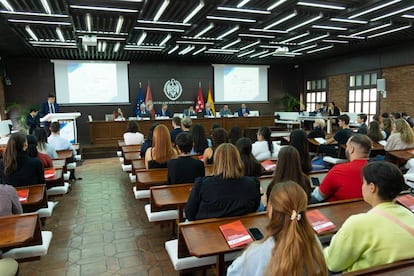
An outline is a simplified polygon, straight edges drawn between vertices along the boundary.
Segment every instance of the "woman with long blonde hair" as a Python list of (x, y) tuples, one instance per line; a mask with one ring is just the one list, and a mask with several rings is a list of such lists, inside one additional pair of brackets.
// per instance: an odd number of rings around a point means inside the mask
[(216, 150), (214, 156), (213, 171), (213, 175), (199, 178), (195, 181), (185, 208), (185, 212), (187, 219), (191, 221), (200, 219), (239, 216), (254, 212), (258, 209), (260, 202), (260, 184), (257, 178), (244, 176), (244, 166), (237, 149), (232, 143), (222, 143)]
[(152, 147), (148, 148), (145, 154), (145, 163), (147, 169), (158, 168), (167, 168), (167, 162), (172, 159), (177, 157), (177, 155), (172, 145), (168, 128), (165, 125), (161, 124), (155, 127), (153, 134)]
[(243, 254), (232, 263), (227, 272), (227, 276), (254, 275), (319, 275), (323, 276), (327, 275), (327, 269), (321, 246), (314, 231), (308, 221), (305, 214), (308, 202), (306, 194), (300, 186), (292, 181), (288, 181), (279, 183), (275, 185), (270, 194), (267, 210), (269, 221), (265, 238), (261, 241), (252, 243)]
[(395, 129), (389, 137), (386, 144), (383, 148), (387, 151), (396, 150), (401, 150), (410, 148), (414, 148), (414, 130), (411, 128), (406, 120), (401, 118), (395, 120)]

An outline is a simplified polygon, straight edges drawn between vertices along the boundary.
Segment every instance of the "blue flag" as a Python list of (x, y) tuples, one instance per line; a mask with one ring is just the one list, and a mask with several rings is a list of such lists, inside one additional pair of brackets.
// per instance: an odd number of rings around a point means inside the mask
[(137, 102), (135, 110), (135, 114), (137, 115), (140, 109), (140, 106), (143, 102), (144, 104), (144, 98), (142, 88), (140, 83), (140, 86), (138, 92), (137, 98)]

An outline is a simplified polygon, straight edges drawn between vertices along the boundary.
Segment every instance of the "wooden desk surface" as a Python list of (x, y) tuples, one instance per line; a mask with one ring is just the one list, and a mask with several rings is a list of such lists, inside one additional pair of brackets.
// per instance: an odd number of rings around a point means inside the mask
[(66, 159), (53, 159), (52, 161), (54, 169), (55, 168), (64, 168), (66, 164)]
[(156, 206), (161, 207), (171, 207), (173, 208), (179, 205), (185, 205), (187, 202), (193, 184), (176, 184), (172, 185), (167, 185), (151, 187), (151, 199)]
[[(27, 214), (7, 216), (0, 217), (0, 227), (1, 231), (0, 240), (0, 249), (6, 249), (31, 245), (35, 245), (41, 244), (42, 240), (40, 230), (40, 224), (38, 215), (34, 213)], [(39, 239), (39, 234), (40, 236), (40, 242)]]
[(63, 169), (59, 168), (56, 168), (55, 171), (55, 176), (52, 178), (46, 178), (46, 184), (47, 188), (49, 188), (57, 186), (62, 186), (64, 182), (63, 179)]
[(128, 152), (124, 154), (124, 164), (127, 165), (127, 164), (131, 164), (132, 160), (142, 159), (141, 158), (140, 152)]
[(139, 159), (131, 160), (132, 167), (132, 171), (135, 175), (137, 170), (141, 170), (146, 169), (145, 164), (145, 160), (146, 159), (143, 158)]
[(124, 145), (126, 146), (122, 146), (122, 151), (124, 154), (130, 152), (140, 152), (141, 148), (141, 145)]
[(39, 185), (34, 185), (17, 187), (16, 189), (17, 191), (25, 189), (29, 189), (29, 193), (27, 201), (21, 204), (25, 213), (31, 212), (35, 212), (37, 210), (41, 208), (46, 208), (47, 206), (47, 202), (46, 185), (44, 184), (37, 184)]
[(57, 150), (58, 158), (59, 159), (71, 159), (73, 156), (73, 151), (71, 150), (59, 150), (58, 152)]
[(388, 160), (394, 163), (399, 166), (403, 164), (407, 161), (412, 158), (414, 158), (414, 155), (408, 152), (409, 149), (403, 149), (405, 150), (386, 151), (387, 159)]

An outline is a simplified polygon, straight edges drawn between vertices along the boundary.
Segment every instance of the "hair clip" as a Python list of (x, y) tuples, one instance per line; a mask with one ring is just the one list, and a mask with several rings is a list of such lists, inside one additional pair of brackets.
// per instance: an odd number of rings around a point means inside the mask
[(301, 214), (299, 212), (298, 214), (296, 210), (293, 210), (290, 218), (292, 221), (296, 219), (298, 222), (301, 218)]

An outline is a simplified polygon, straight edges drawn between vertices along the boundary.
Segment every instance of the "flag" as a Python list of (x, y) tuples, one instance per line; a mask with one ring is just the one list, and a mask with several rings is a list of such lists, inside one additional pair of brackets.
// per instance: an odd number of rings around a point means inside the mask
[(141, 82), (139, 84), (139, 88), (137, 97), (137, 101), (135, 110), (135, 114), (137, 115), (140, 109), (140, 106), (143, 102), (144, 104), (144, 98), (142, 89)]
[(152, 92), (151, 94), (150, 82), (148, 82), (146, 94), (145, 103), (147, 109), (151, 114), (151, 118), (154, 119), (155, 115), (155, 111), (153, 107)]
[(204, 110), (204, 101), (202, 93), (201, 84), (202, 83), (199, 83), (199, 87), (197, 99), (195, 109), (196, 113), (201, 112)]
[(209, 85), (208, 95), (207, 102), (208, 103), (210, 104), (211, 112), (212, 110), (214, 117), (216, 113), (214, 104), (212, 95), (211, 86)]

